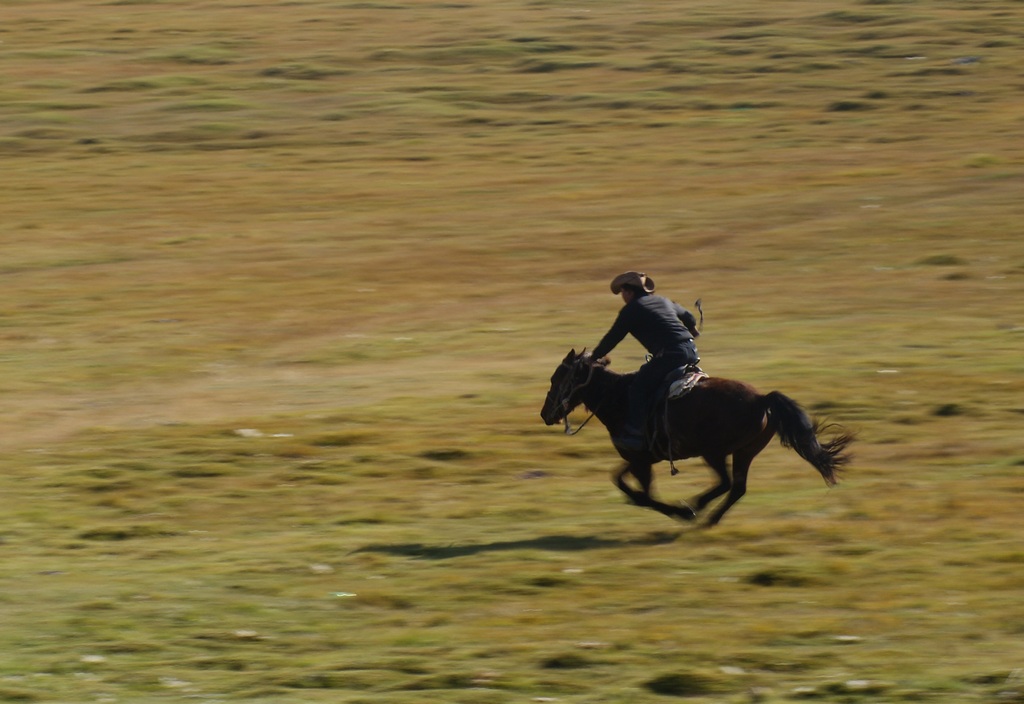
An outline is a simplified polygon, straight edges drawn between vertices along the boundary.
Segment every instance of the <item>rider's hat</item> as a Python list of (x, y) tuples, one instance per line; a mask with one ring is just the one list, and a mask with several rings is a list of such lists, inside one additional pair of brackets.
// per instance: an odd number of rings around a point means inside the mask
[(655, 284), (654, 280), (642, 273), (634, 271), (628, 271), (614, 278), (611, 283), (611, 290), (613, 294), (619, 294), (624, 286), (632, 286), (648, 293), (653, 293), (655, 290)]

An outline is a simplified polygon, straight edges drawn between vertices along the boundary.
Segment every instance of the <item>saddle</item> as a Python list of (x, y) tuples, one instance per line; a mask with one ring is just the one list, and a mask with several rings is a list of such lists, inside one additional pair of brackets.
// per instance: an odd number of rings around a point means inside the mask
[(674, 370), (667, 375), (655, 398), (653, 407), (656, 408), (668, 401), (680, 398), (688, 393), (708, 376), (697, 364), (690, 364)]

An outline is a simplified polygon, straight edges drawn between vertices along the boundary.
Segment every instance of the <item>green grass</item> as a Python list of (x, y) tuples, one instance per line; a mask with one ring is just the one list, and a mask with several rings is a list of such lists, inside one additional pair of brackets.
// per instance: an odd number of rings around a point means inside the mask
[[(1022, 178), (1019, 3), (904, 0), (661, 3), (525, 1), (470, 3), (372, 2), (138, 2), (9, 2), (1, 32), (0, 408), (4, 473), (0, 490), (0, 701), (45, 702), (669, 702), (1022, 702), (1021, 529), (1024, 249), (1018, 230)], [(607, 281), (629, 267), (647, 271), (682, 304), (702, 296), (708, 321), (699, 345), (706, 370), (781, 391), (860, 434), (854, 461), (839, 487), (828, 491), (812, 469), (775, 443), (754, 462), (749, 493), (715, 530), (694, 529), (627, 505), (607, 478), (618, 463), (599, 425), (569, 439), (538, 418), (550, 373), (569, 348), (595, 345), (619, 307)], [(697, 460), (675, 477), (659, 467), (658, 490), (669, 501), (697, 495), (711, 478)], [(642, 350), (630, 341), (614, 352), (614, 369), (635, 369)]]

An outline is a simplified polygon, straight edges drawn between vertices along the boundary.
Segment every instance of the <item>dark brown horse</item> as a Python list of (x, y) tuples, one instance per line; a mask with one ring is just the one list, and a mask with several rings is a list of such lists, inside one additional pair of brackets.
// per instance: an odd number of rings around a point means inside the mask
[[(796, 402), (776, 390), (763, 396), (745, 382), (708, 376), (682, 397), (661, 405), (654, 415), (660, 418), (660, 442), (656, 438), (652, 448), (640, 451), (617, 450), (627, 464), (613, 476), (616, 484), (636, 505), (652, 508), (669, 516), (691, 521), (717, 497), (729, 493), (707, 520), (708, 525), (717, 524), (730, 507), (744, 495), (750, 463), (777, 434), (781, 442), (817, 469), (829, 487), (837, 483), (839, 469), (850, 460), (845, 451), (854, 436), (838, 427), (832, 439), (822, 443), (817, 436), (824, 426), (808, 417)], [(586, 352), (577, 354), (573, 349), (554, 372), (541, 415), (547, 425), (564, 422), (569, 433), (568, 413), (583, 403), (604, 425), (614, 438), (626, 421), (628, 389), (634, 374), (618, 374), (608, 369), (606, 359), (592, 360)], [(691, 505), (668, 505), (652, 497), (653, 463), (700, 456), (716, 474), (719, 483), (694, 498)], [(639, 489), (626, 482), (626, 475), (634, 476)], [(727, 463), (732, 456), (731, 477)]]

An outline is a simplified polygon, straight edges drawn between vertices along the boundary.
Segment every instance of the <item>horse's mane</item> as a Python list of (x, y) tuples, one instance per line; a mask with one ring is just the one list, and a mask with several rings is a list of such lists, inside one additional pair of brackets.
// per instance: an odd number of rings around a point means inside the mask
[(619, 384), (630, 383), (637, 373), (636, 371), (624, 373), (620, 373), (610, 369), (611, 359), (607, 356), (597, 359), (592, 359), (590, 353), (585, 351), (579, 356), (586, 361), (602, 373), (612, 379), (614, 383)]

